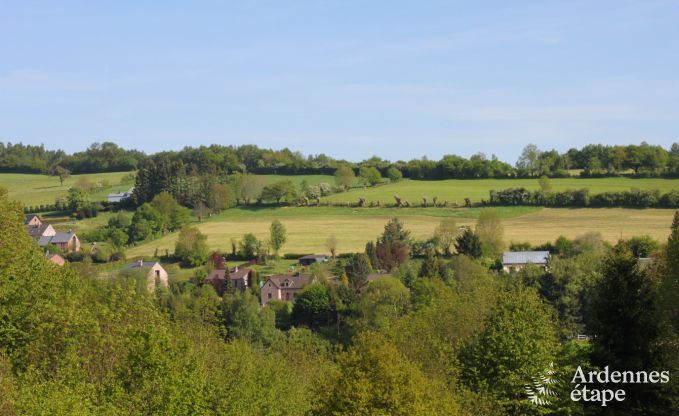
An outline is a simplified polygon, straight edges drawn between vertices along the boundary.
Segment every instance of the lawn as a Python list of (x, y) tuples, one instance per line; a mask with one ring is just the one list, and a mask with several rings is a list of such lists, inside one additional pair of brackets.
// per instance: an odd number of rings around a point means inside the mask
[[(404, 180), (390, 184), (367, 188), (355, 188), (347, 192), (331, 195), (323, 199), (329, 202), (357, 202), (360, 197), (364, 197), (368, 201), (378, 201), (382, 204), (394, 204), (394, 194), (413, 204), (419, 204), (422, 198), (426, 197), (429, 201), (436, 196), (440, 202), (447, 201), (451, 203), (464, 204), (464, 198), (470, 198), (474, 203), (484, 199), (489, 200), (489, 191), (515, 187), (522, 187), (534, 190), (539, 189), (538, 179), (479, 179), (477, 180), (453, 180), (431, 181)], [(620, 178), (556, 178), (550, 180), (554, 191), (573, 189), (588, 188), (591, 194), (595, 194), (610, 191), (617, 191), (628, 190), (632, 188), (649, 189), (657, 189), (663, 192), (679, 189), (679, 179), (666, 179), (654, 178), (642, 179)]]
[(113, 172), (107, 173), (73, 175), (65, 180), (62, 187), (58, 178), (59, 177), (36, 174), (26, 174), (0, 173), (0, 185), (8, 190), (10, 198), (21, 202), (26, 206), (31, 206), (45, 204), (53, 204), (58, 197), (62, 197), (66, 195), (69, 188), (75, 184), (81, 178), (87, 178), (90, 182), (94, 183), (105, 180), (109, 182), (111, 186), (91, 194), (90, 197), (93, 201), (100, 201), (106, 199), (107, 194), (129, 189), (131, 185), (120, 185), (120, 179), (129, 174), (129, 172)]
[[(355, 209), (339, 208), (335, 211), (311, 208), (283, 208), (278, 210), (231, 210), (208, 221), (198, 224), (199, 229), (208, 236), (208, 243), (211, 249), (230, 250), (231, 239), (240, 240), (245, 233), (253, 232), (259, 239), (267, 240), (270, 222), (275, 218), (279, 218), (287, 230), (287, 241), (282, 251), (292, 253), (322, 253), (328, 251), (324, 244), (327, 238), (333, 235), (338, 239), (338, 252), (362, 251), (366, 242), (375, 239), (382, 231), (385, 223), (394, 216), (394, 212), (381, 209)], [(515, 210), (500, 211), (503, 218), (506, 241), (527, 241), (533, 243), (552, 241), (560, 235), (572, 238), (591, 231), (600, 232), (606, 240), (614, 242), (621, 237), (625, 238), (646, 233), (657, 239), (664, 239), (668, 236), (674, 210), (648, 209), (641, 210), (617, 208), (595, 209), (528, 209)], [(441, 216), (427, 215), (419, 209), (404, 209), (397, 212), (402, 220), (415, 238), (428, 238), (441, 220)], [(162, 253), (166, 249), (173, 252), (177, 234), (173, 233), (153, 241), (131, 248), (127, 252), (128, 257), (152, 255), (157, 247)], [(473, 225), (480, 209), (432, 209), (433, 212), (447, 213), (461, 225)]]

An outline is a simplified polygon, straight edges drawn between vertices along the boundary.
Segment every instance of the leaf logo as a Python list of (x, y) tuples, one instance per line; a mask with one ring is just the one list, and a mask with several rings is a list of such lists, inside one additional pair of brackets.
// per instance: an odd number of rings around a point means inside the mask
[(553, 404), (558, 397), (556, 389), (560, 381), (556, 376), (556, 372), (553, 361), (545, 370), (532, 379), (532, 383), (524, 387), (528, 400), (533, 404), (539, 406), (547, 407)]

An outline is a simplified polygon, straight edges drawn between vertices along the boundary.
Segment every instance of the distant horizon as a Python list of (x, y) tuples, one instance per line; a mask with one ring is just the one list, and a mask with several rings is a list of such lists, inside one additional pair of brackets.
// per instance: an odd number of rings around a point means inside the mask
[(92, 142), (110, 141), (150, 153), (196, 145), (253, 143), (266, 148), (291, 148), (307, 154), (324, 153), (355, 162), (375, 154), (391, 161), (454, 154), (466, 157), (478, 152), (515, 162), (525, 144), (562, 151), (587, 144), (637, 144), (643, 141), (668, 147), (679, 140), (679, 4), (676, 0), (621, 1), (471, 2), (340, 1), (280, 3), (239, 2), (145, 3), (122, 1), (104, 5), (73, 0), (47, 4), (16, 2), (6, 4), (0, 17), (0, 56), (0, 140), (63, 148), (70, 153)]
[[(409, 161), (415, 159), (422, 159), (423, 156), (408, 158), (393, 159), (377, 154), (366, 155), (363, 159), (354, 160), (336, 156), (331, 153), (326, 152), (316, 153), (307, 153), (290, 146), (284, 146), (279, 148), (264, 146), (254, 143), (214, 143), (187, 145), (174, 149), (163, 149), (156, 151), (147, 151), (143, 149), (134, 147), (125, 147), (113, 140), (107, 140), (96, 142), (92, 142), (80, 148), (70, 151), (64, 148), (58, 147), (52, 147), (42, 143), (28, 143), (17, 140), (18, 141), (0, 139), (0, 143), (8, 144), (7, 143), (37, 146), (42, 145), (46, 150), (51, 151), (62, 150), (68, 154), (86, 151), (93, 144), (98, 143), (111, 142), (126, 150), (135, 150), (144, 152), (147, 156), (166, 151), (175, 152), (181, 151), (185, 147), (195, 148), (203, 146), (208, 147), (212, 145), (229, 146), (239, 147), (240, 146), (253, 145), (257, 146), (261, 149), (269, 149), (275, 151), (279, 151), (285, 148), (293, 152), (299, 152), (305, 157), (323, 154), (334, 160), (343, 160), (352, 163), (359, 163), (376, 156), (383, 160), (391, 162), (404, 161)], [(557, 148), (545, 148), (541, 147), (535, 143), (526, 143), (520, 147), (519, 152), (514, 160), (504, 159), (496, 154), (498, 160), (514, 166), (519, 157), (520, 153), (526, 145), (532, 144), (536, 144), (540, 151), (548, 151), (555, 150), (562, 154), (573, 148), (579, 149), (583, 146), (571, 146), (563, 149)], [(458, 153), (445, 153), (433, 156), (423, 155), (430, 160), (438, 160), (447, 155), (455, 155), (469, 159), (473, 155), (483, 153), (487, 159), (491, 159), (494, 154), (482, 151), (477, 151), (467, 155)], [(584, 145), (620, 146), (635, 145), (640, 145), (643, 141), (635, 143), (613, 143), (609, 144), (599, 143), (588, 143)], [(646, 143), (652, 146), (660, 146), (669, 151), (671, 146), (679, 141), (673, 142), (666, 146), (661, 144), (653, 143), (646, 141)]]

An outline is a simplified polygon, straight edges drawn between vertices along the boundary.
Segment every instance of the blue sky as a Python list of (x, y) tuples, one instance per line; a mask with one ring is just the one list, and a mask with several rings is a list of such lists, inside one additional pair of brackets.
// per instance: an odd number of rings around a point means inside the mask
[(595, 1), (268, 1), (120, 2), (62, 1), (58, 2), (4, 1), (0, 13), (0, 140), (79, 150), (96, 141), (110, 141), (151, 152), (201, 144), (253, 144), (358, 160), (377, 154), (387, 159), (438, 158), (447, 152), (467, 156), (479, 151), (512, 162), (529, 141), (544, 149), (565, 149), (589, 143), (652, 143), (666, 146), (679, 141), (679, 0)]

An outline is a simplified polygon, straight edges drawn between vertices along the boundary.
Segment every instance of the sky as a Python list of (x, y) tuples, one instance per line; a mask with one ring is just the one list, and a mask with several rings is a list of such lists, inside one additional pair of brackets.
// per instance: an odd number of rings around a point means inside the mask
[(125, 1), (105, 2), (77, 1), (41, 2), (0, 0), (0, 140), (78, 151), (95, 142), (112, 141), (124, 147), (153, 152), (211, 143), (284, 148), (357, 161), (376, 155), (386, 159), (439, 158), (444, 154), (471, 155), (479, 151), (513, 163), (527, 143), (562, 151), (590, 143), (629, 144), (643, 141), (668, 147), (679, 140), (679, 0), (457, 1), (344, 0), (334, 1)]

